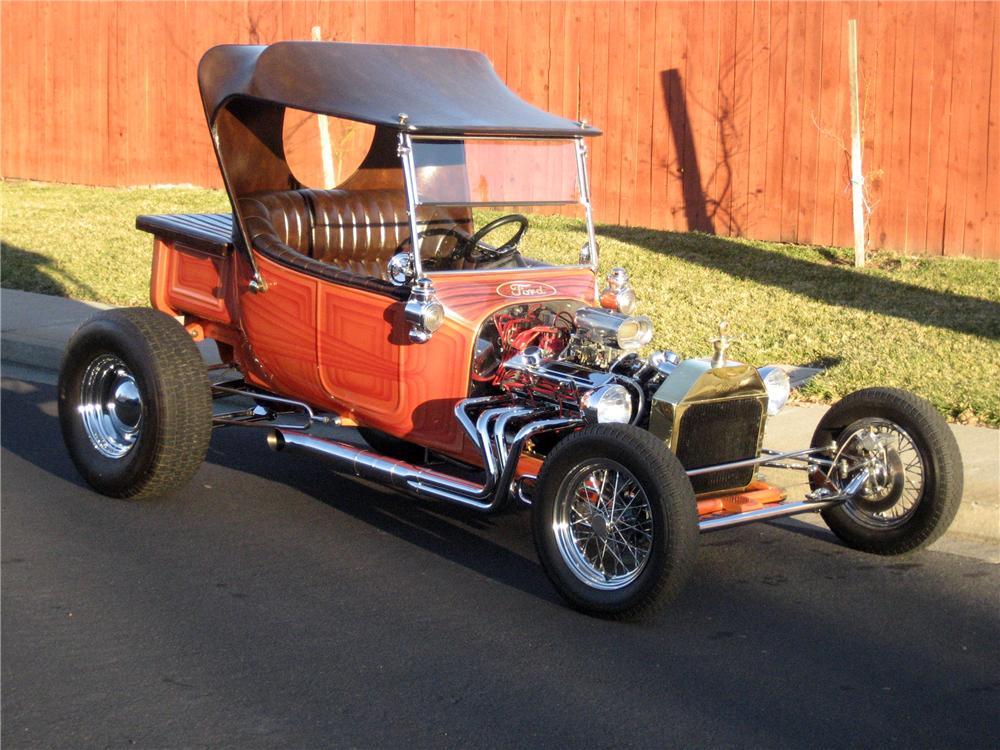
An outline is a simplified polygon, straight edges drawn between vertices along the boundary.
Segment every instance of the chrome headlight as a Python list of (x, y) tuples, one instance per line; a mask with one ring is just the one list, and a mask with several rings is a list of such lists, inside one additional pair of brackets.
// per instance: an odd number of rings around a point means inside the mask
[(599, 423), (630, 423), (632, 411), (632, 398), (627, 388), (617, 383), (603, 386), (585, 394), (581, 400), (581, 406), (586, 417), (591, 421)]
[(768, 398), (767, 412), (769, 416), (774, 416), (781, 410), (788, 400), (790, 393), (790, 381), (786, 372), (778, 366), (767, 366), (758, 370), (763, 382)]
[(406, 252), (400, 252), (391, 257), (387, 265), (387, 275), (390, 282), (396, 286), (400, 286), (404, 285), (413, 279), (414, 275), (413, 254)]
[(415, 343), (422, 343), (427, 341), (434, 332), (440, 328), (444, 321), (445, 311), (443, 306), (436, 297), (432, 283), (427, 279), (419, 279), (414, 284), (404, 310), (406, 319), (410, 326), (409, 338)]

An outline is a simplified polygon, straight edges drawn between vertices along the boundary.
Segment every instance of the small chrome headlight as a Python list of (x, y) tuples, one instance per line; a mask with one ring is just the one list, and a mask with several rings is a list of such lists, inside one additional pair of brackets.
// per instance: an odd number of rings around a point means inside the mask
[(787, 373), (778, 366), (768, 366), (758, 370), (764, 384), (768, 398), (767, 412), (769, 416), (774, 416), (781, 410), (786, 403), (790, 395), (790, 383)]
[(408, 283), (413, 279), (414, 275), (413, 254), (406, 252), (400, 252), (391, 257), (387, 265), (387, 275), (390, 282), (398, 287)]
[(630, 423), (632, 411), (632, 397), (625, 386), (617, 384), (609, 384), (601, 387), (584, 395), (580, 402), (585, 415), (590, 421), (600, 423)]
[(602, 307), (618, 311), (627, 315), (633, 313), (636, 307), (636, 295), (631, 287), (628, 275), (625, 269), (620, 267), (614, 267), (606, 277), (607, 285), (600, 295), (600, 302)]
[(635, 310), (637, 303), (635, 294), (631, 287), (627, 287), (614, 294), (615, 305), (620, 312), (627, 314), (631, 314)]
[(439, 329), (444, 322), (445, 312), (442, 304), (435, 300), (423, 305), (421, 311), (421, 322), (422, 326), (428, 333), (432, 333)]
[(445, 311), (443, 306), (436, 297), (432, 283), (427, 279), (419, 279), (413, 285), (410, 296), (404, 309), (406, 319), (410, 326), (409, 338), (415, 343), (422, 343), (427, 341), (434, 332), (440, 328), (444, 321)]

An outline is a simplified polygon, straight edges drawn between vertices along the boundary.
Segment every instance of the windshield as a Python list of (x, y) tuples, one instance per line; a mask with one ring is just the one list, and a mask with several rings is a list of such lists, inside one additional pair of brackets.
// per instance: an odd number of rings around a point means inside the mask
[[(450, 216), (462, 218), (454, 225), (463, 238), (473, 238), (475, 247), (468, 247), (462, 255), (475, 268), (522, 266), (587, 264), (590, 253), (581, 254), (581, 247), (588, 243), (587, 216), (581, 185), (576, 142), (572, 139), (414, 138), (412, 142), (414, 200), (420, 217), (446, 209)], [(449, 265), (432, 260), (441, 254), (435, 241), (428, 241), (429, 232), (421, 240), (421, 257), (428, 260), (428, 270), (469, 270), (470, 264)], [(483, 233), (484, 227), (507, 217), (512, 218)], [(463, 239), (453, 236), (460, 246)], [(501, 249), (499, 258), (492, 250)], [(516, 251), (511, 253), (512, 240)]]
[(467, 206), (576, 204), (580, 200), (575, 143), (570, 140), (414, 140), (413, 145), (414, 162), (416, 169), (417, 203), (424, 205), (463, 205)]

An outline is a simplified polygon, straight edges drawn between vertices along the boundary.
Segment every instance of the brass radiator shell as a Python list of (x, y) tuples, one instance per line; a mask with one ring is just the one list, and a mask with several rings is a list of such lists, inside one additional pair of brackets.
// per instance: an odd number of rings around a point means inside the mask
[[(695, 359), (682, 362), (653, 395), (650, 414), (650, 431), (665, 442), (688, 470), (735, 461), (754, 458), (759, 455), (766, 422), (767, 393), (758, 371), (752, 366), (736, 362), (728, 362), (723, 366), (713, 368), (709, 360)], [(691, 477), (696, 494), (710, 494), (742, 490), (752, 481), (754, 470), (750, 468), (709, 473)]]

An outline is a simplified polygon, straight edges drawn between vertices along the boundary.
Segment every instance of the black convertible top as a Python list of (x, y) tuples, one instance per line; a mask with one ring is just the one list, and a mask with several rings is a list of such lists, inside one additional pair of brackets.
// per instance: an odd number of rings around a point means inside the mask
[(206, 113), (212, 125), (221, 106), (236, 96), (421, 134), (434, 135), (503, 135), (544, 137), (595, 136), (601, 131), (543, 111), (519, 98), (500, 80), (488, 59), (479, 52), (464, 49), (329, 42), (286, 41), (268, 45), (220, 45), (207, 51), (200, 62), (198, 76)]

